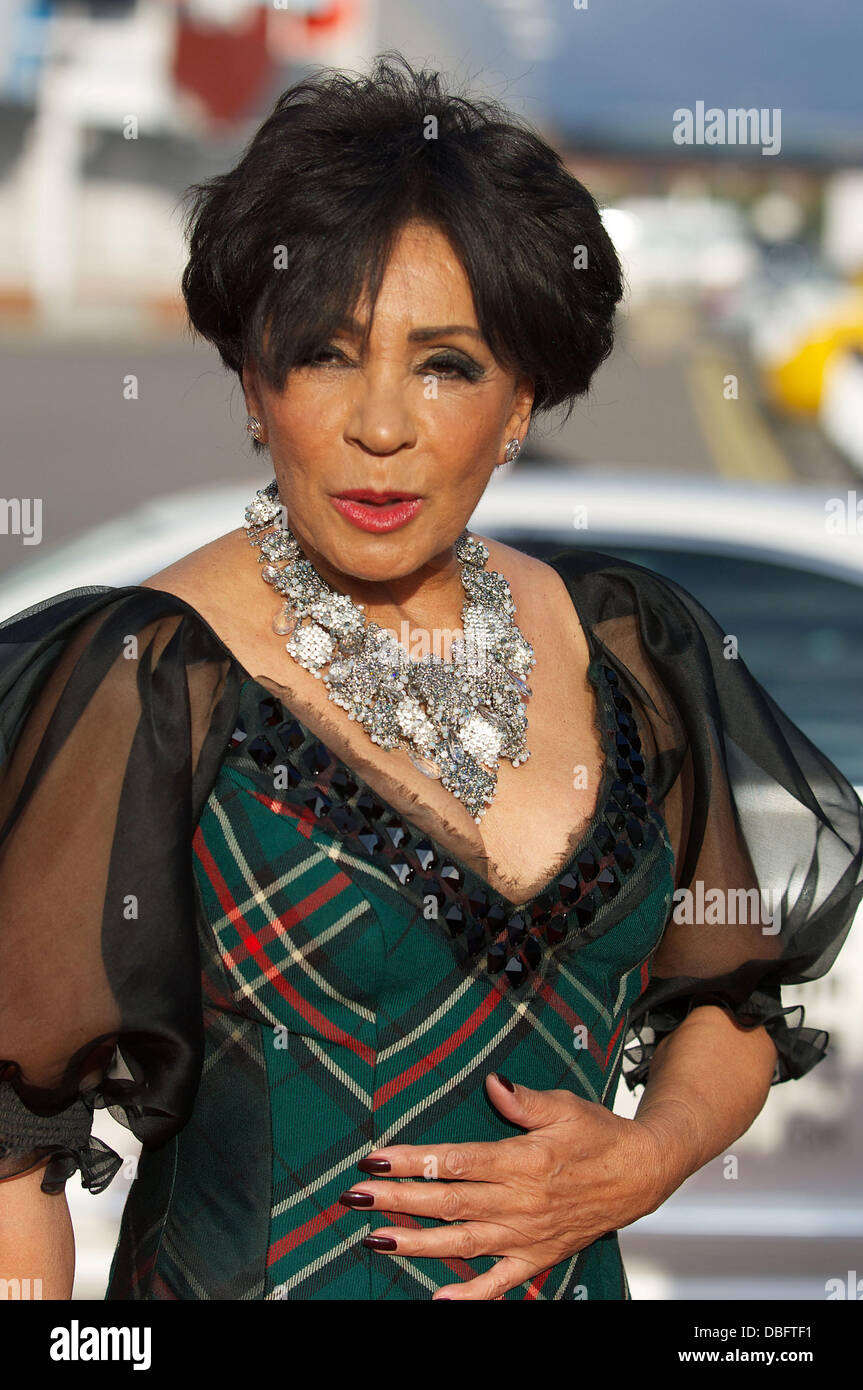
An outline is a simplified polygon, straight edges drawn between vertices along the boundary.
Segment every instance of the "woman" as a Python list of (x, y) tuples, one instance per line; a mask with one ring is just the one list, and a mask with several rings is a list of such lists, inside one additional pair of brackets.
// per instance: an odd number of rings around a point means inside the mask
[[(465, 528), (494, 468), (519, 453), (534, 413), (576, 401), (611, 348), (621, 271), (593, 200), (548, 146), (497, 108), (443, 92), (438, 77), (383, 54), (368, 79), (326, 73), (286, 91), (233, 170), (194, 190), (184, 291), (191, 320), (241, 380), (256, 450), (268, 449), (275, 480), (250, 501), (244, 524), (135, 587), (74, 589), (9, 620), (1, 631), (3, 996), (0, 1198), (24, 1220), (27, 1270), (48, 1269), (54, 1296), (68, 1297), (71, 1273), (63, 1184), (73, 1171), (99, 1192), (122, 1160), (90, 1133), (93, 1107), (107, 1106), (144, 1144), (111, 1271), (107, 1299), (628, 1299), (616, 1230), (650, 1211), (751, 1125), (772, 1084), (803, 1075), (823, 1056), (826, 1038), (781, 1004), (781, 983), (816, 978), (831, 965), (861, 896), (861, 805), (843, 778), (724, 649), (722, 631), (689, 594), (645, 569), (570, 549), (546, 564)], [(627, 1048), (627, 1084), (646, 1087), (634, 1120), (611, 1111)]]

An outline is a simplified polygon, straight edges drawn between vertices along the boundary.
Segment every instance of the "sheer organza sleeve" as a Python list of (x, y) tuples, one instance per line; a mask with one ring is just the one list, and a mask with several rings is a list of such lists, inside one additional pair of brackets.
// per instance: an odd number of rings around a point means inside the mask
[(137, 588), (69, 590), (0, 624), (0, 1181), (46, 1162), (42, 1190), (56, 1193), (77, 1169), (87, 1189), (101, 1192), (123, 1160), (90, 1132), (94, 1107), (105, 1107), (147, 1147), (162, 1144), (187, 1120), (200, 1078), (203, 1038), (191, 839), (234, 724), (238, 678), (236, 664), (194, 610), (166, 592)]
[(630, 1013), (623, 1075), (631, 1089), (647, 1080), (655, 1049), (695, 1006), (711, 1003), (726, 1009), (743, 1028), (765, 1025), (778, 1051), (773, 1083), (801, 1076), (824, 1057), (828, 1038), (822, 1028), (805, 1026), (801, 1005), (782, 1006), (782, 985), (802, 984), (824, 975), (833, 964), (863, 898), (863, 806), (847, 779), (783, 712), (755, 678), (713, 617), (682, 587), (646, 569), (591, 552), (566, 551), (552, 561), (567, 583), (595, 653), (604, 654), (615, 669), (636, 721), (648, 786), (664, 813), (675, 858), (675, 893), (659, 943), (651, 958), (648, 984)]

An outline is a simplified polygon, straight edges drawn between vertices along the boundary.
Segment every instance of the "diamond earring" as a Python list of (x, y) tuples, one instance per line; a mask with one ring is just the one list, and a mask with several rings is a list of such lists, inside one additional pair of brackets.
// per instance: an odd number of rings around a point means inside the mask
[(255, 417), (250, 414), (247, 418), (247, 431), (257, 441), (261, 442), (261, 422)]
[(517, 438), (513, 438), (507, 443), (505, 451), (504, 460), (496, 466), (500, 467), (504, 463), (511, 463), (518, 457), (521, 449), (521, 444)]

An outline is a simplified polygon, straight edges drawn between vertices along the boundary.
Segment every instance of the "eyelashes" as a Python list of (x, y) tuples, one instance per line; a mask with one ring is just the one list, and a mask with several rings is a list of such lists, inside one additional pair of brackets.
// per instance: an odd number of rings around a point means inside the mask
[[(479, 364), (458, 354), (448, 353), (440, 353), (427, 360), (422, 369), (423, 375), (432, 374), (451, 379), (461, 379), (472, 383), (481, 379), (485, 374), (484, 368)], [(328, 345), (301, 365), (314, 367), (330, 365), (326, 359), (335, 359), (336, 366), (339, 361), (347, 365), (351, 365), (349, 361), (339, 349)]]
[(484, 370), (479, 364), (460, 357), (434, 358), (426, 365), (434, 370), (437, 368), (437, 374), (443, 374), (451, 372), (470, 382), (476, 382), (484, 376)]

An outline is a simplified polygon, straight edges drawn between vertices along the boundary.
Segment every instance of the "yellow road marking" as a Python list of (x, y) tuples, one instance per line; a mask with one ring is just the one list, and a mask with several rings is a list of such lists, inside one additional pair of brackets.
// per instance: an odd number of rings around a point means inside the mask
[(787, 484), (794, 480), (794, 472), (786, 455), (769, 430), (756, 407), (746, 396), (746, 383), (737, 371), (739, 397), (727, 400), (723, 394), (724, 377), (733, 371), (727, 359), (712, 347), (699, 346), (695, 351), (694, 360), (684, 369), (695, 414), (720, 474), (726, 477)]

